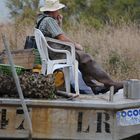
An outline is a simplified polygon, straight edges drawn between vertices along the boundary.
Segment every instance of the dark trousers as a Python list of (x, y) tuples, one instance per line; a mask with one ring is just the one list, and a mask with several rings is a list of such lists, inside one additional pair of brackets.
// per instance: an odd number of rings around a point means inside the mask
[[(105, 85), (105, 86), (112, 85), (113, 85), (114, 82), (110, 77), (103, 69), (100, 65), (98, 65), (91, 55), (88, 55), (90, 54), (83, 52), (85, 51), (77, 50), (76, 48), (76, 59), (78, 60), (79, 66), (79, 70), (81, 71), (83, 79), (87, 85), (91, 87), (92, 88), (94, 88), (96, 85), (96, 83), (92, 81), (95, 80)], [(56, 53), (49, 51), (49, 55), (51, 59), (58, 59), (62, 58), (61, 59), (65, 58), (65, 55), (64, 54)], [(68, 48), (69, 47), (60, 45), (52, 43), (48, 45), (50, 45), (53, 48), (63, 50), (68, 50)]]
[(103, 69), (100, 65), (96, 63), (96, 62), (93, 58), (92, 56), (87, 53), (83, 52), (85, 51), (76, 50), (76, 59), (78, 60), (79, 64), (79, 70), (81, 71), (83, 79), (84, 79), (85, 83), (89, 86), (93, 88), (93, 87), (97, 85), (93, 82), (93, 80), (97, 80), (97, 81), (102, 83), (103, 84), (107, 86), (110, 85), (112, 85), (114, 82), (110, 77)]

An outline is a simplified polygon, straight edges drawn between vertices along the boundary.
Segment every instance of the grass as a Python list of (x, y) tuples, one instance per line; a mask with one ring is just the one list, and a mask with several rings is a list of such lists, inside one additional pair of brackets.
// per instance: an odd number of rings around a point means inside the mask
[[(121, 80), (128, 79), (140, 79), (140, 54), (139, 56), (140, 49), (140, 45), (139, 47), (140, 41), (140, 31), (138, 27), (134, 24), (128, 25), (125, 24), (117, 27), (115, 27), (107, 25), (103, 28), (99, 30), (93, 29), (95, 28), (88, 27), (82, 24), (72, 27), (70, 27), (69, 31), (67, 31), (68, 36), (73, 40), (81, 44), (84, 48), (86, 52), (90, 53), (97, 62), (102, 65), (107, 72), (113, 77), (113, 79)], [(10, 24), (6, 24), (8, 25), (1, 25), (0, 28), (0, 32), (6, 34), (10, 42), (11, 48), (12, 49), (20, 49), (24, 48), (25, 39), (27, 35), (32, 35), (33, 33), (33, 26), (23, 26), (19, 25), (17, 26)], [(0, 39), (0, 49), (2, 52), (3, 48), (3, 44), (1, 38)]]
[(114, 79), (122, 80), (127, 79), (140, 79), (140, 54), (139, 56), (140, 50), (140, 45), (139, 47), (140, 41), (140, 31), (137, 26), (133, 24), (131, 25), (125, 25), (125, 24), (118, 27), (114, 27), (106, 25), (103, 29), (99, 30), (95, 30), (94, 28), (88, 28), (84, 25), (80, 25), (74, 29), (71, 29), (68, 33), (70, 37), (77, 42), (78, 42), (84, 46), (85, 50), (91, 54), (98, 63), (100, 63), (106, 70)]

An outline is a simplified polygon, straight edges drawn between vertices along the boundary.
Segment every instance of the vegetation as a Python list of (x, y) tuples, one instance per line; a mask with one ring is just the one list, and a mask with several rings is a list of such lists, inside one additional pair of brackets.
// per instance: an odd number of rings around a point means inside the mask
[(128, 25), (124, 23), (124, 24), (121, 25), (116, 27), (115, 26), (105, 25), (101, 30), (97, 30), (94, 28), (85, 26), (84, 24), (77, 25), (76, 27), (71, 27), (69, 31), (67, 32), (70, 37), (84, 46), (85, 50), (86, 51), (92, 55), (96, 61), (104, 67), (114, 78), (115, 79), (129, 79), (133, 78), (140, 79), (140, 61), (139, 53), (140, 49), (139, 45), (140, 41), (139, 37), (140, 33), (139, 28), (134, 24)]
[(8, 0), (7, 2), (7, 6), (10, 10), (11, 19), (12, 18), (14, 18), (16, 23), (19, 24), (30, 24), (34, 22), (32, 21), (35, 21), (36, 16), (36, 12), (38, 8), (39, 2), (39, 0)]
[[(89, 52), (95, 59), (99, 63), (112, 75), (114, 79), (118, 79), (119, 80), (137, 78), (135, 79), (140, 79), (140, 54), (139, 56), (140, 48), (139, 46), (140, 42), (139, 36), (140, 36), (139, 24), (140, 14), (140, 0), (59, 0), (66, 4), (67, 8), (62, 11), (64, 16), (64, 26), (67, 33), (73, 40), (79, 42), (85, 49), (85, 51)], [(33, 35), (33, 30), (34, 24), (38, 7), (39, 0), (8, 0), (7, 5), (11, 11), (11, 17), (15, 18), (16, 20), (15, 24), (0, 25), (0, 32), (6, 32), (12, 49), (18, 49), (24, 47), (25, 39), (27, 35)], [(2, 42), (0, 37), (0, 48), (2, 51)]]
[[(59, 0), (62, 2), (67, 6), (66, 10), (67, 12), (64, 11), (63, 15), (64, 14), (66, 18), (65, 17), (64, 22), (67, 26), (70, 22), (71, 24), (75, 23), (80, 22), (90, 25), (88, 26), (93, 26), (97, 28), (101, 27), (107, 23), (112, 25), (113, 24), (119, 24), (123, 22), (129, 23), (130, 22), (134, 22), (139, 23), (140, 21), (140, 1), (138, 0)], [(35, 20), (35, 16), (37, 12), (39, 4), (39, 0), (8, 0), (7, 2), (7, 6), (8, 6), (11, 12), (10, 12), (12, 17), (17, 17), (17, 14), (20, 15), (18, 21), (21, 21), (25, 23), (29, 23), (34, 21)]]

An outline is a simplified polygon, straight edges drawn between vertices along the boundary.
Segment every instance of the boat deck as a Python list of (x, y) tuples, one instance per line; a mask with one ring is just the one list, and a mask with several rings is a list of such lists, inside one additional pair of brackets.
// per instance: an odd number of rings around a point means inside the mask
[[(65, 98), (62, 98), (54, 100), (30, 99), (25, 99), (25, 101), (27, 105), (36, 106), (41, 106), (58, 107), (70, 107), (75, 108), (73, 107), (80, 108), (86, 108), (103, 109), (109, 109), (116, 110), (130, 108), (140, 107), (140, 99), (126, 99), (123, 95), (122, 91), (121, 91), (114, 95), (113, 100), (114, 101), (109, 101), (109, 93), (97, 95), (90, 95), (92, 94), (86, 95), (82, 95), (81, 93), (80, 97), (74, 98), (73, 100), (69, 100)], [(0, 104), (3, 105), (20, 105), (20, 99), (4, 98), (0, 98)]]
[[(109, 101), (109, 93), (102, 95), (81, 95), (73, 100), (69, 100), (65, 98), (62, 98), (54, 100), (29, 99), (25, 99), (26, 104), (27, 104), (30, 117), (31, 118), (33, 131), (32, 136), (35, 139), (75, 140), (117, 140), (126, 138), (140, 133), (140, 99), (125, 99), (123, 95), (123, 91), (120, 91), (113, 96), (113, 101)], [(28, 138), (29, 134), (29, 130), (27, 120), (25, 119), (20, 99), (4, 98), (0, 98), (0, 139), (9, 138)], [(134, 115), (131, 118), (130, 115)], [(119, 119), (118, 116), (118, 112), (119, 114)]]

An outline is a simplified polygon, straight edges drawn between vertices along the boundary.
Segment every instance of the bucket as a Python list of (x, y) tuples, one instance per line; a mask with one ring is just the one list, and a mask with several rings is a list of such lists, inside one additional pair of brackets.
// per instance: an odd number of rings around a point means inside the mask
[(140, 99), (140, 80), (136, 79), (131, 79), (124, 82), (124, 96), (129, 99)]

